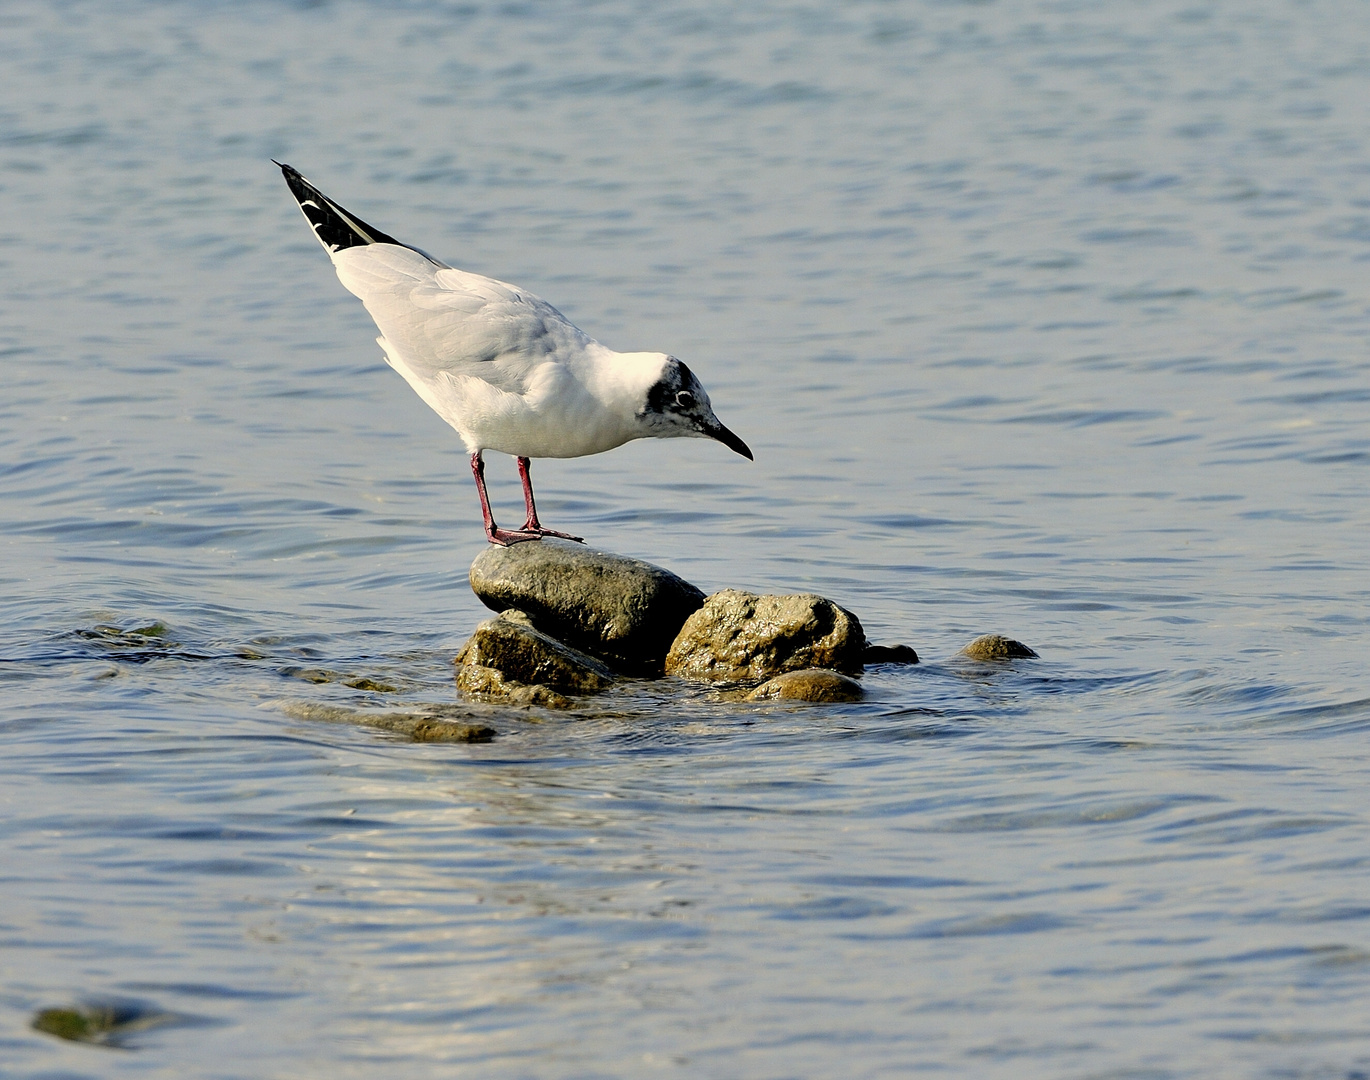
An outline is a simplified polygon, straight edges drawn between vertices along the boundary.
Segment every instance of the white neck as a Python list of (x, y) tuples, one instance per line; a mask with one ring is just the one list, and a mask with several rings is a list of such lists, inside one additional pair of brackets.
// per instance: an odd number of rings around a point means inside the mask
[(611, 408), (633, 415), (643, 407), (647, 391), (661, 376), (667, 359), (665, 354), (657, 352), (617, 353), (595, 342), (587, 352), (590, 362), (580, 375), (587, 389), (599, 400)]

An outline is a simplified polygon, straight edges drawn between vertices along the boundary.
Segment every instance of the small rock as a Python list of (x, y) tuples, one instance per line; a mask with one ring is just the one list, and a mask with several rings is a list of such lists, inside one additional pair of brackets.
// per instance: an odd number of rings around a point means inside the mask
[(724, 590), (706, 599), (704, 606), (688, 618), (666, 657), (665, 672), (688, 678), (734, 682), (765, 679), (789, 671), (820, 667), (859, 674), (863, 669), (864, 634), (856, 616), (825, 599), (811, 594), (785, 595), (761, 595), (735, 590)]
[(1020, 658), (1037, 658), (1038, 654), (1026, 645), (1018, 641), (994, 634), (979, 636), (960, 650), (960, 654), (977, 660), (988, 661), (997, 661)]
[(850, 677), (828, 669), (813, 668), (785, 673), (767, 681), (747, 695), (747, 700), (785, 699), (812, 702), (846, 702), (862, 700), (864, 691), (860, 683)]
[[(469, 667), (491, 669), (500, 676), (502, 682), (544, 687), (556, 692), (580, 694), (597, 692), (606, 688), (614, 681), (614, 675), (604, 664), (540, 631), (515, 613), (507, 613), (479, 625), (454, 661), (460, 668)], [(485, 677), (476, 675), (470, 678), (476, 681)]]
[(919, 659), (915, 650), (908, 646), (900, 644), (892, 646), (867, 645), (863, 655), (864, 665), (885, 664), (899, 664), (910, 665), (919, 663)]
[(558, 640), (600, 658), (625, 674), (660, 675), (664, 658), (682, 624), (705, 601), (703, 592), (669, 571), (646, 562), (569, 543), (547, 540), (504, 547), (489, 544), (474, 561), (469, 574), (472, 589), (485, 605), (497, 611), (514, 608), (529, 614), (535, 627)]

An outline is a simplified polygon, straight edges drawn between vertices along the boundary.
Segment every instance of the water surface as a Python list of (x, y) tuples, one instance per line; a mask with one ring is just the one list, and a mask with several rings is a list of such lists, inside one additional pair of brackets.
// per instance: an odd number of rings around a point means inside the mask
[[(1370, 317), (1370, 10), (1351, 3), (858, 2), (839, 6), (603, 3), (14, 3), (0, 12), (0, 516), (4, 754), (0, 769), (0, 1059), (13, 1077), (605, 1076), (1354, 1077), (1370, 1071), (1370, 819), (1365, 810)], [(821, 592), (858, 613), (872, 640), (915, 646), (923, 665), (871, 669), (858, 706), (726, 705), (679, 683), (627, 685), (572, 716), (483, 708), (498, 737), (484, 745), (422, 745), (324, 716), (460, 705), (449, 661), (484, 613), (464, 577), (484, 538), (461, 443), (382, 362), (372, 325), (311, 238), (269, 158), (287, 160), (364, 219), (455, 264), (532, 288), (609, 346), (668, 350), (691, 364), (756, 464), (699, 440), (639, 443), (590, 459), (534, 464), (544, 521), (715, 588)], [(122, 1049), (62, 1041), (28, 1028), (39, 1009), (114, 1001), (188, 1020), (133, 1034)], [(1043, 659), (986, 669), (953, 658), (984, 631), (1025, 639)], [(489, 470), (498, 513), (520, 512), (513, 463), (494, 455)]]

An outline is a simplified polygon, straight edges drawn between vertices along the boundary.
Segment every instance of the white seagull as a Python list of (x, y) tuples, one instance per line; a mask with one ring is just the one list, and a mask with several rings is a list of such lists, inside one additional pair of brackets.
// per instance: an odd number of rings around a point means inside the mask
[[(456, 269), (371, 227), (322, 194), (291, 166), (276, 162), (307, 221), (330, 256), (342, 284), (361, 300), (383, 335), (378, 339), (387, 360), (429, 406), (461, 435), (470, 457), (489, 542), (504, 545), (550, 536), (581, 539), (542, 527), (537, 517), (529, 472), (531, 457), (574, 457), (598, 453), (644, 437), (709, 437), (752, 460), (748, 446), (714, 416), (708, 394), (687, 366), (672, 356), (655, 352), (616, 353), (588, 336), (544, 300), (514, 285)], [(485, 485), (482, 452), (488, 449), (516, 456), (528, 515), (520, 530), (499, 529), (493, 520)]]

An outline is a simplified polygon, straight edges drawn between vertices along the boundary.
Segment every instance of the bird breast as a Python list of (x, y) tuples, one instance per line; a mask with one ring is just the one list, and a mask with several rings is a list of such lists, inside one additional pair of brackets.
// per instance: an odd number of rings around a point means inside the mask
[[(640, 430), (632, 410), (605, 402), (569, 367), (552, 359), (524, 370), (521, 391), (504, 389), (493, 380), (452, 370), (443, 370), (428, 378), (419, 377), (387, 350), (387, 359), (430, 406), (461, 435), (468, 452), (491, 450), (524, 457), (576, 457), (607, 451), (646, 433)], [(499, 366), (501, 360), (487, 362)]]

